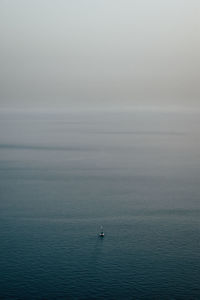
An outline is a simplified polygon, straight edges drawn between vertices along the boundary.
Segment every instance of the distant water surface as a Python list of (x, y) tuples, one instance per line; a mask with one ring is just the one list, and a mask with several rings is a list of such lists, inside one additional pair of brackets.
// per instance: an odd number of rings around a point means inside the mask
[[(200, 299), (200, 293), (200, 117), (198, 113), (132, 111), (94, 112), (41, 113), (0, 113), (0, 236), (1, 240), (0, 253), (0, 299), (7, 299)], [(104, 226), (105, 235), (103, 239), (98, 238), (100, 225)]]

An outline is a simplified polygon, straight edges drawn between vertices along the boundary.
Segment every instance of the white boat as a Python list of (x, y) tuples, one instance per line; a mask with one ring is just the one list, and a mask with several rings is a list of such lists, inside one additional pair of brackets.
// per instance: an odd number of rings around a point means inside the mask
[(102, 227), (101, 225), (101, 230), (99, 234), (100, 237), (104, 237), (103, 225)]

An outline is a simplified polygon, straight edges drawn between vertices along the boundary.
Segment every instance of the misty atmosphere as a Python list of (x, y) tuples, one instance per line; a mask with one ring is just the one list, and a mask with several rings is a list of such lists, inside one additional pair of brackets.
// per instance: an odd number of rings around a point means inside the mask
[(1, 70), (0, 92), (2, 108), (23, 108), (27, 109), (48, 108), (92, 107), (127, 106), (159, 106), (163, 107), (174, 106), (199, 107), (200, 49), (200, 4), (198, 0), (150, 0), (114, 0), (106, 1), (88, 0), (84, 1), (60, 0), (28, 0), (8, 1), (2, 0), (0, 4), (0, 32), (1, 50), (0, 54)]
[(110, 0), (106, 1), (88, 0), (41, 0), (1, 0), (0, 5), (0, 237), (0, 299), (181, 299), (200, 299), (200, 187), (199, 183), (200, 173), (200, 2), (196, 0)]

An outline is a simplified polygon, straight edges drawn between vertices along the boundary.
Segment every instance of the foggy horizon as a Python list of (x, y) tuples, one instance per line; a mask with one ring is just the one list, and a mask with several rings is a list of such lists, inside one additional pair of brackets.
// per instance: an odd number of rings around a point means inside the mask
[(0, 253), (0, 299), (49, 299), (117, 299), (200, 299), (200, 253), (199, 249), (200, 225), (200, 63), (200, 0), (12, 0), (0, 0), (0, 7), (0, 229), (1, 242)]

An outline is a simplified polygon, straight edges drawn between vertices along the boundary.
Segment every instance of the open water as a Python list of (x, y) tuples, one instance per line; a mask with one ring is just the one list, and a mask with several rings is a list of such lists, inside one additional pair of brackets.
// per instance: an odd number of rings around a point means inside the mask
[[(0, 299), (200, 299), (200, 114), (195, 112), (138, 111), (130, 111), (39, 113), (11, 113), (5, 112), (0, 114)], [(104, 226), (105, 236), (102, 240), (98, 237), (100, 225)]]

